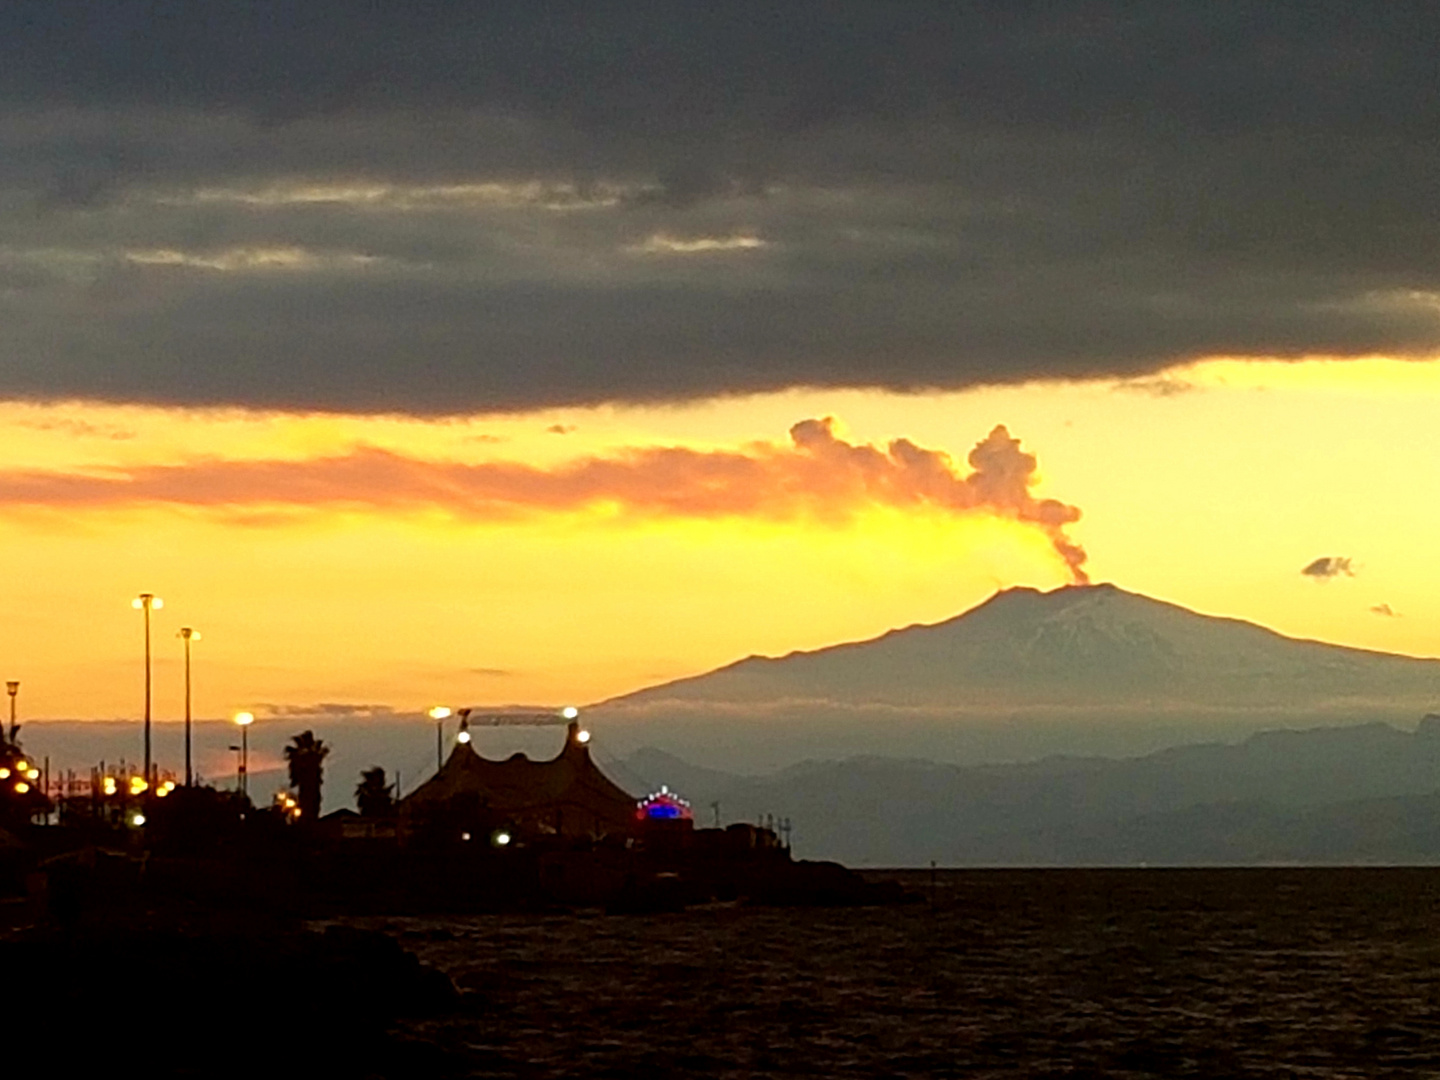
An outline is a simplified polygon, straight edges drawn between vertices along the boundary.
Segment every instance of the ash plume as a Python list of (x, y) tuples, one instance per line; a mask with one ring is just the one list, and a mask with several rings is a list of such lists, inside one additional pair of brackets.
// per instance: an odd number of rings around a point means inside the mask
[(1037, 458), (1023, 451), (1004, 425), (997, 425), (967, 456), (973, 472), (963, 477), (945, 452), (922, 448), (905, 438), (894, 440), (884, 449), (848, 443), (834, 434), (834, 418), (802, 421), (790, 430), (796, 448), (832, 468), (832, 476), (861, 486), (875, 501), (896, 505), (923, 503), (959, 511), (982, 510), (1039, 526), (1045, 533), (1077, 583), (1089, 583), (1083, 565), (1087, 557), (1085, 550), (1066, 535), (1065, 528), (1080, 518), (1081, 510), (1053, 499), (1036, 499), (1030, 492), (1037, 479)]

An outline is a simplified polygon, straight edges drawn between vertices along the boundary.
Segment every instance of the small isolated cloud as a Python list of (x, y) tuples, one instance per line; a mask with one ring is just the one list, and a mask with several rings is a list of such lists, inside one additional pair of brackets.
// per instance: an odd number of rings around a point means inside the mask
[(470, 674), (484, 677), (505, 678), (513, 677), (515, 672), (509, 669), (490, 667), (475, 667), (468, 669)]
[(1152, 378), (1140, 378), (1123, 380), (1115, 384), (1114, 389), (1120, 392), (1136, 393), (1152, 397), (1165, 398), (1180, 396), (1194, 391), (1198, 388), (1194, 383), (1174, 376), (1164, 375)]
[(1317, 558), (1301, 570), (1302, 574), (1315, 580), (1320, 581), (1330, 580), (1340, 576), (1353, 577), (1352, 559), (1348, 557), (1329, 556)]
[(1382, 603), (1371, 606), (1369, 610), (1371, 613), (1382, 617), (1393, 618), (1397, 618), (1402, 617), (1400, 613), (1396, 611), (1387, 603)]
[(655, 233), (640, 244), (631, 249), (645, 254), (688, 255), (757, 250), (768, 246), (767, 242), (758, 236), (750, 235), (679, 237)]
[(546, 429), (547, 433), (558, 435), (566, 435), (576, 430), (575, 425), (570, 425), (558, 423), (550, 425)]
[(333, 254), (316, 253), (292, 246), (277, 247), (241, 247), (209, 252), (190, 252), (167, 248), (125, 252), (125, 262), (141, 266), (172, 267), (224, 272), (232, 272), (311, 271), (369, 267), (382, 260), (374, 256), (353, 253)]

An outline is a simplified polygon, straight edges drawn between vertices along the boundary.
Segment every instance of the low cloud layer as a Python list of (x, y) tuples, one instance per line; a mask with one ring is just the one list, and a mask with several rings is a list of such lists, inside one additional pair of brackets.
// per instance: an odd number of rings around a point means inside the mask
[(342, 719), (367, 720), (414, 719), (422, 715), (399, 712), (389, 705), (327, 702), (310, 704), (284, 704), (262, 703), (255, 706), (255, 714), (263, 719)]
[(1440, 351), (1440, 223), (1428, 197), (1440, 168), (1440, 103), (1431, 86), (1440, 7), (1407, 3), (1353, 6), (1085, 2), (1060, 8), (1009, 3), (628, 5), (563, 8), (508, 2), (386, 7), (315, 0), (307, 5), (14, 0), (0, 8), (0, 395), (439, 414), (604, 401), (654, 401), (793, 387), (957, 388), (1038, 378), (1141, 377), (1202, 355), (1425, 355)]
[(69, 509), (165, 505), (222, 510), (239, 516), (318, 507), (398, 511), (434, 509), (477, 520), (510, 520), (538, 512), (565, 512), (601, 508), (621, 516), (693, 518), (751, 517), (767, 520), (844, 521), (870, 507), (992, 514), (1030, 524), (1044, 532), (1076, 581), (1084, 582), (1085, 553), (1064, 531), (1081, 516), (1078, 508), (1032, 495), (1038, 463), (999, 425), (968, 454), (971, 471), (965, 474), (948, 454), (899, 438), (882, 447), (847, 441), (836, 434), (833, 419), (807, 419), (791, 427), (789, 443), (756, 443), (737, 450), (698, 450), (681, 447), (646, 447), (581, 459), (550, 468), (510, 462), (471, 464), (425, 460), (375, 448), (308, 460), (207, 460), (83, 474), (30, 471), (0, 472), (0, 505)]

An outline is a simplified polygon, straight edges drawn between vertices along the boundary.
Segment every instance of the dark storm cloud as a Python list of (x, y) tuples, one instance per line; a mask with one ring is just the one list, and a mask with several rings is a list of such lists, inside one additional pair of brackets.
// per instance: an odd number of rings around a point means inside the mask
[(1440, 10), (1429, 4), (627, 4), (239, 4), (193, 3), (10, 3), (0, 11), (0, 392), (14, 395), (439, 412), (606, 400), (657, 400), (800, 385), (921, 389), (1101, 374), (1144, 379), (1174, 362), (1207, 354), (1426, 354), (1440, 348), (1439, 100), (1431, 84)]

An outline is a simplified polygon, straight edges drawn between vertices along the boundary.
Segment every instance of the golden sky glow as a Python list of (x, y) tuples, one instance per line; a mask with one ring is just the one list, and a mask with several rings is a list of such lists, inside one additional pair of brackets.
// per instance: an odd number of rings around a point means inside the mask
[[(436, 700), (482, 703), (591, 701), (758, 653), (785, 653), (951, 616), (1006, 585), (1056, 586), (1070, 579), (1056, 536), (1083, 544), (1092, 577), (1211, 613), (1248, 618), (1291, 634), (1422, 655), (1440, 654), (1440, 579), (1430, 567), (1440, 526), (1440, 362), (1212, 360), (1133, 383), (1048, 384), (931, 395), (798, 391), (669, 407), (597, 408), (447, 420), (23, 403), (0, 404), (0, 551), (10, 572), (0, 642), (6, 677), (21, 678), (28, 716), (133, 717), (140, 702), (140, 625), (128, 599), (143, 589), (166, 598), (156, 617), (157, 717), (180, 715), (179, 626), (196, 626), (197, 712), (333, 701), (419, 709)], [(1032, 491), (1011, 473), (1003, 491), (972, 480), (967, 455), (1001, 423), (1039, 463)], [(1316, 583), (1298, 571), (1320, 555), (1352, 558), (1356, 576)]]

